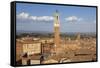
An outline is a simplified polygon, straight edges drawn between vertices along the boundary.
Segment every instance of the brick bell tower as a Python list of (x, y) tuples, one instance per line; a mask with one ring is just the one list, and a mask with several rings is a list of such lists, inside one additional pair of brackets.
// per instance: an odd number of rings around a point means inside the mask
[(60, 46), (60, 27), (59, 14), (57, 10), (56, 11), (54, 15), (54, 40), (55, 52), (57, 51), (57, 50)]

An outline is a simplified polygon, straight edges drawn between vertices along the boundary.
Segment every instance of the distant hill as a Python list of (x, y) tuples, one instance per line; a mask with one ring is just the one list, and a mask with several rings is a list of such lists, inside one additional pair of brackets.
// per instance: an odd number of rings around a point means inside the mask
[[(21, 30), (17, 30), (16, 33), (18, 35), (24, 33), (32, 33), (45, 34), (52, 33), (54, 32), (46, 31), (29, 31)], [(94, 34), (95, 36), (96, 32), (60, 32), (60, 34), (67, 34), (68, 35), (75, 34), (79, 33), (83, 35), (85, 34), (92, 35)]]

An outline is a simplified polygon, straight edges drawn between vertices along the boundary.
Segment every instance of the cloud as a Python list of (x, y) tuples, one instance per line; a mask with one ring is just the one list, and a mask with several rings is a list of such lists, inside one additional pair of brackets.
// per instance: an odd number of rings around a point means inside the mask
[(29, 14), (24, 12), (20, 13), (17, 15), (18, 20), (19, 19), (28, 19), (29, 18)]
[(83, 19), (76, 16), (69, 16), (71, 17), (66, 17), (65, 20), (69, 22), (77, 22), (82, 20)]
[(17, 15), (17, 20), (23, 21), (27, 21), (31, 22), (29, 21), (34, 22), (34, 21), (37, 22), (42, 22), (40, 21), (45, 22), (49, 22), (54, 20), (53, 16), (33, 16), (28, 13), (22, 12), (18, 14)]
[(30, 19), (34, 21), (53, 21), (53, 17), (51, 16), (30, 16)]

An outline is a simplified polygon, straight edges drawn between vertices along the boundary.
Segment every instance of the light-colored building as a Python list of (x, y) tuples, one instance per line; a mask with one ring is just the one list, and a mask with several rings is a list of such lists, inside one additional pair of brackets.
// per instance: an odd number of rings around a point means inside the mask
[(26, 40), (28, 41), (24, 41), (23, 44), (23, 54), (26, 53), (28, 54), (26, 55), (38, 54), (36, 53), (41, 53), (41, 43), (40, 42), (36, 42), (31, 40)]
[(34, 55), (30, 56), (31, 60), (30, 58), (30, 62), (31, 66), (33, 64), (40, 64), (41, 62), (40, 57), (42, 56), (38, 55)]
[[(36, 54), (40, 54), (41, 53), (41, 43), (37, 41), (35, 41), (31, 39), (27, 39), (25, 40), (25, 39), (23, 41), (22, 40), (17, 40), (17, 42), (16, 42), (16, 61), (19, 63), (23, 65), (28, 65), (28, 64), (40, 64), (40, 58), (37, 59), (36, 57), (38, 56), (35, 57), (34, 59), (34, 57)], [(22, 60), (19, 62), (19, 60)], [(28, 38), (28, 37), (27, 37)], [(33, 56), (33, 57), (32, 57)], [(35, 58), (36, 58), (36, 59)]]
[(16, 61), (19, 61), (21, 59), (22, 53), (23, 52), (22, 49), (22, 42), (18, 40), (16, 40)]
[(49, 59), (45, 61), (43, 61), (43, 64), (47, 64), (54, 63), (58, 63), (58, 61), (53, 59)]

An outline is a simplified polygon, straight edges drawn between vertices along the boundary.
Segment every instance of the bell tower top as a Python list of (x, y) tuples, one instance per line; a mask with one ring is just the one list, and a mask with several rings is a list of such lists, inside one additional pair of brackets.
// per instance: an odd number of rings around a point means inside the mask
[(59, 13), (57, 9), (54, 15), (54, 17), (58, 17), (59, 15)]
[(57, 9), (54, 15), (54, 26), (58, 27), (59, 25), (60, 27), (59, 23), (60, 25), (59, 20), (59, 13)]

